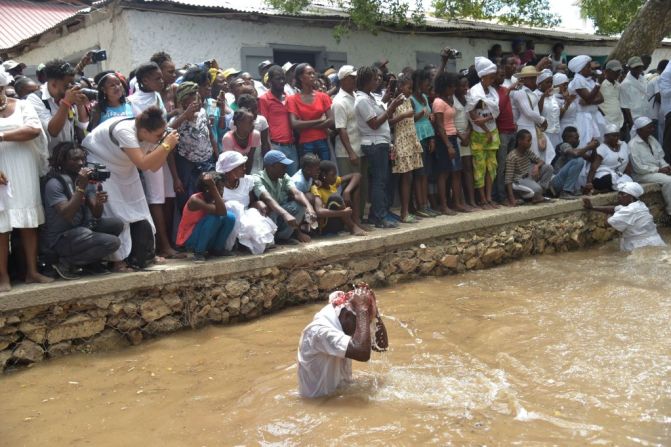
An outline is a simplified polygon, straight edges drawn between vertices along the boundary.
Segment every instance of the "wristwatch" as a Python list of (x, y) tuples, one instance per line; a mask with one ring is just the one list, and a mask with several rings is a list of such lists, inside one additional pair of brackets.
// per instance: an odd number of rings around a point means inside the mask
[(165, 151), (170, 152), (172, 149), (172, 147), (168, 144), (165, 142), (161, 143), (161, 145), (164, 149)]

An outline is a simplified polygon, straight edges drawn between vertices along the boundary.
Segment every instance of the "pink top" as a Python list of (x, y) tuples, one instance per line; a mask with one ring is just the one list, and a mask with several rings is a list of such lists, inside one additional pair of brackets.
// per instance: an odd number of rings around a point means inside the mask
[(244, 155), (248, 155), (252, 148), (257, 148), (261, 147), (261, 135), (257, 130), (253, 130), (251, 134), (249, 135), (247, 145), (246, 147), (239, 146), (234, 136), (234, 131), (228, 131), (224, 136), (222, 140), (222, 151), (229, 151), (233, 150), (238, 152)]
[[(183, 209), (182, 217), (178, 229), (176, 240), (176, 244), (179, 246), (183, 246), (191, 236), (193, 231), (198, 223), (206, 214), (206, 212), (202, 210), (191, 211), (188, 207), (188, 200)], [(201, 192), (194, 194), (190, 197), (196, 197), (204, 201), (204, 196)]]
[(446, 102), (440, 98), (436, 98), (433, 103), (433, 109), (432, 107), (434, 113), (442, 113), (443, 119), (443, 124), (445, 131), (446, 135), (451, 136), (457, 136), (457, 130), (454, 123), (455, 109)]

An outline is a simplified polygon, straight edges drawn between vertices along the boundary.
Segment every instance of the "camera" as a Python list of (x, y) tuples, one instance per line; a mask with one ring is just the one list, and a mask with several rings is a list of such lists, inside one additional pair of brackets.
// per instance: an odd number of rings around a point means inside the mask
[(92, 63), (95, 63), (107, 60), (107, 55), (106, 50), (98, 50), (90, 51), (91, 59)]
[(444, 56), (450, 59), (462, 58), (462, 54), (459, 50), (446, 47), (441, 52), (441, 56)]
[(79, 92), (85, 95), (89, 101), (97, 100), (98, 98), (98, 91), (94, 89), (84, 88), (80, 88)]
[(99, 163), (87, 162), (87, 167), (92, 169), (92, 172), (90, 173), (89, 180), (92, 182), (103, 182), (111, 177), (111, 172), (107, 169), (105, 165)]

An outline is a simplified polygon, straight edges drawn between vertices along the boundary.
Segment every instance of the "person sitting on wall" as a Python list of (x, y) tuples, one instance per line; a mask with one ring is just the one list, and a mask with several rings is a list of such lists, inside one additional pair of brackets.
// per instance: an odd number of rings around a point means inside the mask
[(277, 224), (278, 228), (275, 236), (276, 242), (290, 241), (293, 235), (301, 242), (306, 243), (311, 241), (310, 236), (299, 229), (304, 217), (310, 222), (314, 221), (316, 217), (313, 207), (302, 192), (298, 190), (291, 179), (287, 174), (287, 166), (294, 162), (277, 150), (270, 150), (264, 157), (264, 169), (254, 176), (254, 193), (258, 199), (264, 201), (270, 211), (268, 216)]
[(516, 148), (509, 153), (506, 160), (505, 179), (505, 183), (509, 206), (516, 206), (517, 202), (515, 198), (520, 197), (526, 200), (530, 200), (534, 204), (543, 202), (547, 200), (543, 195), (549, 186), (553, 172), (551, 165), (545, 164), (535, 153), (531, 151), (532, 135), (527, 129), (518, 130), (516, 137)]
[(115, 252), (120, 246), (119, 234), (123, 231), (123, 221), (114, 217), (101, 218), (108, 195), (102, 188), (102, 183), (97, 183), (98, 189), (93, 182), (100, 173), (85, 165), (86, 157), (84, 150), (67, 141), (55, 146), (50, 160), (52, 167), (44, 187), (43, 199), (46, 219), (42, 234), (45, 249), (51, 250), (57, 259), (53, 266), (54, 270), (64, 279), (76, 279), (76, 271), (86, 266), (94, 272), (104, 272), (100, 261)]
[(589, 198), (583, 198), (584, 208), (608, 214), (612, 214), (606, 222), (621, 233), (620, 246), (621, 251), (631, 251), (637, 248), (649, 246), (667, 246), (657, 231), (652, 215), (643, 201), (638, 199), (645, 192), (639, 183), (633, 182), (624, 182), (617, 185), (619, 191), (617, 197), (618, 205), (614, 207), (610, 206), (593, 206)]
[(374, 291), (366, 284), (361, 283), (348, 293), (337, 291), (330, 294), (329, 303), (320, 310), (302, 332), (298, 350), (298, 367), (299, 393), (302, 397), (313, 398), (332, 394), (342, 383), (352, 379), (352, 359), (366, 363), (370, 358), (372, 350), (383, 351), (388, 348), (387, 332), (378, 312)]

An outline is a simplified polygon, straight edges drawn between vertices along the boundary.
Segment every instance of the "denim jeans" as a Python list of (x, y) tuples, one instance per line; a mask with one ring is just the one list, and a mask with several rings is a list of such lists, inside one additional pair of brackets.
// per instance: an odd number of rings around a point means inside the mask
[(284, 154), (288, 158), (294, 162), (287, 166), (287, 175), (292, 176), (297, 172), (299, 168), (299, 159), (297, 150), (295, 145), (291, 144), (281, 144), (271, 143), (271, 149), (278, 150)]
[(563, 192), (575, 193), (578, 189), (577, 185), (578, 179), (585, 165), (586, 161), (581, 158), (575, 158), (568, 161), (559, 171), (554, 177), (551, 182), (551, 184), (555, 191), (559, 194)]
[(222, 216), (209, 214), (202, 218), (197, 224), (188, 240), (186, 241), (185, 246), (198, 254), (202, 254), (208, 251), (216, 251), (221, 252), (225, 249), (226, 241), (228, 237), (233, 229), (235, 222), (235, 215), (228, 211), (227, 214)]
[(324, 139), (302, 144), (303, 153), (312, 153), (318, 156), (322, 160), (330, 160), (330, 150), (327, 139)]
[(365, 145), (361, 146), (362, 152), (368, 157), (370, 177), (371, 204), (369, 220), (375, 223), (381, 222), (385, 217), (390, 205), (388, 202), (388, 189), (391, 177), (390, 174), (389, 151), (390, 147), (388, 143), (383, 144)]
[(516, 134), (512, 133), (506, 133), (500, 132), (499, 136), (500, 138), (500, 145), (497, 154), (497, 171), (495, 180), (493, 186), (492, 196), (493, 200), (500, 202), (506, 201), (507, 195), (505, 184), (505, 172), (506, 158), (509, 152), (514, 149), (515, 139)]
[[(268, 217), (270, 217), (276, 224), (278, 228), (275, 234), (275, 241), (290, 239), (295, 230), (287, 224), (285, 220), (275, 212), (271, 212)], [(294, 200), (279, 204), (295, 218), (298, 224), (302, 223), (305, 212), (305, 208)]]

